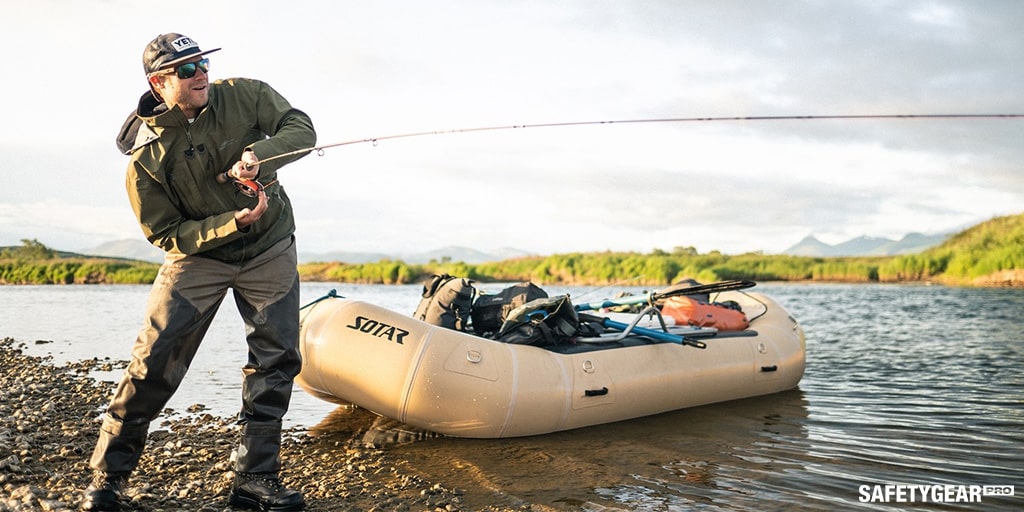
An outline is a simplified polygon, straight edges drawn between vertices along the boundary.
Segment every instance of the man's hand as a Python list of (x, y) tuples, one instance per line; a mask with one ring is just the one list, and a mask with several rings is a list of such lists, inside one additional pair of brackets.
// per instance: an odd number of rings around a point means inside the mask
[(234, 216), (237, 224), (239, 228), (244, 228), (259, 220), (266, 211), (268, 207), (268, 200), (266, 194), (263, 190), (259, 190), (257, 195), (258, 201), (257, 205), (253, 208), (244, 208), (236, 212)]
[(253, 151), (244, 151), (241, 156), (240, 161), (236, 162), (228, 172), (228, 177), (230, 178), (250, 180), (255, 179), (259, 173), (259, 161)]

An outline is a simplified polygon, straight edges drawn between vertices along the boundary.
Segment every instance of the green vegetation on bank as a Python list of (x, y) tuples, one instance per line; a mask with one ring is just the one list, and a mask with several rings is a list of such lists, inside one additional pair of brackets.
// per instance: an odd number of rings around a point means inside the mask
[(906, 279), (880, 279), (880, 268), (889, 264), (893, 257), (849, 258), (818, 258), (752, 253), (737, 255), (727, 255), (716, 252), (698, 254), (690, 248), (678, 248), (671, 253), (656, 250), (648, 254), (628, 252), (573, 253), (520, 258), (496, 262), (473, 264), (434, 261), (421, 265), (390, 261), (361, 264), (349, 264), (336, 262), (299, 265), (300, 275), (304, 281), (332, 281), (357, 283), (401, 284), (421, 282), (432, 274), (445, 272), (483, 282), (531, 281), (539, 284), (602, 285), (613, 283), (658, 286), (667, 285), (685, 278), (693, 278), (703, 282), (710, 282), (729, 279), (748, 279), (758, 281), (794, 281), (871, 282), (898, 281)]
[(359, 264), (333, 262), (300, 265), (300, 274), (304, 280), (361, 283), (399, 284), (421, 282), (432, 274), (445, 272), (485, 282), (532, 281), (539, 284), (600, 285), (619, 283), (656, 286), (667, 285), (688, 277), (707, 282), (730, 279), (748, 279), (758, 281), (816, 281), (862, 283), (932, 282), (963, 286), (1024, 286), (1024, 214), (991, 219), (952, 237), (939, 246), (914, 255), (874, 257), (803, 257), (754, 253), (728, 255), (715, 251), (701, 255), (691, 247), (674, 249), (671, 253), (659, 250), (646, 254), (631, 252), (573, 253), (521, 258), (481, 264), (445, 261), (416, 265), (393, 261)]
[[(863, 283), (883, 283), (928, 281), (954, 285), (997, 286), (1024, 286), (1024, 214), (991, 219), (954, 236), (941, 245), (918, 254), (880, 257), (802, 257), (756, 253), (728, 255), (715, 251), (701, 255), (691, 247), (677, 247), (671, 252), (655, 250), (648, 254), (625, 252), (573, 253), (521, 258), (489, 263), (469, 264), (446, 259), (425, 264), (411, 264), (390, 260), (359, 264), (332, 262), (301, 264), (298, 269), (302, 280), (381, 284), (419, 283), (436, 273), (447, 273), (484, 282), (532, 281), (539, 284), (598, 285), (627, 283), (642, 286), (663, 286), (689, 277), (706, 282), (730, 279), (748, 279), (758, 281), (817, 281)], [(0, 250), (0, 284), (143, 283), (151, 283), (159, 266), (151, 263), (111, 258), (96, 258), (53, 251), (33, 240), (23, 240), (24, 246)]]
[(155, 279), (159, 266), (152, 263), (123, 259), (93, 257), (55, 251), (34, 240), (22, 240), (23, 246), (0, 249), (0, 284), (128, 284), (151, 283)]
[(925, 280), (932, 279), (951, 284), (968, 284), (995, 285), (1016, 280), (1016, 286), (1021, 286), (1020, 281), (1024, 272), (1024, 214), (995, 218), (968, 229), (952, 237), (941, 245), (918, 254), (894, 257), (885, 267), (885, 277), (891, 280)]

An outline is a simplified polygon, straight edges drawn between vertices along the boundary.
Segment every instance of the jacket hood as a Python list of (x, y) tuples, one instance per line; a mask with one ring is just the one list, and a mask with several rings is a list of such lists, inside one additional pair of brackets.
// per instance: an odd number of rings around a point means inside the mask
[(122, 154), (129, 155), (136, 149), (155, 139), (156, 135), (145, 123), (143, 118), (155, 116), (167, 111), (167, 106), (153, 95), (152, 91), (147, 91), (140, 99), (136, 110), (128, 115), (116, 139), (117, 148)]

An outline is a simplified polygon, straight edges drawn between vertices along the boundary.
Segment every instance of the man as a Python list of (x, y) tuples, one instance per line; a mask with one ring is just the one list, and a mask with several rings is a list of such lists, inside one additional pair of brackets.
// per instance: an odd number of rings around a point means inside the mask
[[(119, 135), (118, 146), (131, 156), (126, 179), (128, 198), (147, 239), (168, 253), (151, 290), (144, 325), (135, 342), (130, 363), (106, 411), (90, 465), (96, 470), (81, 507), (86, 510), (119, 510), (125, 486), (142, 453), (150, 422), (156, 418), (181, 382), (228, 288), (232, 290), (247, 331), (248, 361), (243, 370), (241, 428), (230, 505), (261, 510), (302, 510), (305, 504), (301, 493), (285, 488), (279, 480), (282, 418), (288, 407), (295, 375), (299, 372), (298, 327), (299, 288), (292, 207), (275, 174), (280, 167), (305, 155), (317, 139), (309, 118), (265, 83), (247, 78), (208, 82), (209, 60), (204, 56), (221, 48), (204, 51), (190, 38), (173, 33), (157, 36), (146, 48), (142, 59), (150, 88)], [(264, 159), (291, 152), (296, 155), (260, 163)]]

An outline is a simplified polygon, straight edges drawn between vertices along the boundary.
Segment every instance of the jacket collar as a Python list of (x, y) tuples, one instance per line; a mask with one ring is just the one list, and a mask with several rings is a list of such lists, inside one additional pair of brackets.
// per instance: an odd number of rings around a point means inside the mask
[(138, 149), (158, 139), (159, 135), (154, 128), (166, 126), (183, 126), (188, 122), (180, 108), (176, 107), (169, 109), (165, 103), (154, 95), (152, 91), (147, 91), (140, 97), (136, 111), (128, 116), (116, 140), (117, 148), (124, 154), (129, 155)]

